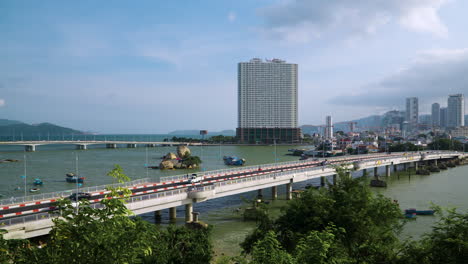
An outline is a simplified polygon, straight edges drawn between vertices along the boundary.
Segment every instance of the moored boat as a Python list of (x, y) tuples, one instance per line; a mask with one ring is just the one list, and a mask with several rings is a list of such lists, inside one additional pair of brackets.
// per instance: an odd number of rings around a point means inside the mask
[(37, 188), (32, 188), (28, 191), (33, 192), (37, 192), (41, 189)]
[(67, 176), (66, 179), (67, 182), (76, 183), (76, 182), (81, 183), (83, 183), (85, 179), (85, 177), (80, 177), (77, 175), (73, 173), (67, 173), (66, 176)]
[(405, 214), (413, 214), (413, 213), (417, 215), (434, 215), (435, 211), (433, 210), (416, 210), (415, 208), (405, 209)]
[(417, 215), (416, 217), (416, 213), (405, 213), (405, 218), (410, 219), (416, 219)]
[(41, 179), (37, 178), (36, 178), (33, 183), (35, 186), (39, 185), (43, 185), (43, 181)]
[(224, 156), (223, 159), (225, 164), (227, 165), (231, 165), (240, 166), (244, 165), (246, 160), (242, 158), (240, 158), (233, 156)]

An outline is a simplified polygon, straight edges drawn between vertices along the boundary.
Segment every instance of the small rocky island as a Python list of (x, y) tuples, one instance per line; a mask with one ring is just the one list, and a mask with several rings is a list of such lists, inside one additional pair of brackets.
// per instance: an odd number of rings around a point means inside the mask
[(177, 146), (177, 154), (173, 153), (168, 153), (163, 157), (161, 162), (159, 165), (159, 169), (193, 169), (198, 168), (201, 163), (202, 163), (201, 159), (197, 156), (192, 156), (190, 149), (186, 146)]

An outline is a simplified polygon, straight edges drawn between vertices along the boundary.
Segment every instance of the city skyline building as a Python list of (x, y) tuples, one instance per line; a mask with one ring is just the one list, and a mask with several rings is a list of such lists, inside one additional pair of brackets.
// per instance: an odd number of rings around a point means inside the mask
[(440, 125), (440, 104), (438, 103), (433, 103), (431, 107), (431, 112), (432, 126), (435, 127), (439, 127)]
[(463, 94), (456, 94), (452, 95), (449, 95), (448, 99), (447, 110), (447, 127), (451, 128), (455, 128), (459, 127), (464, 126), (464, 117), (465, 113), (464, 102), (464, 98)]
[(248, 62), (242, 62), (238, 63), (238, 126), (236, 132), (237, 136), (241, 142), (248, 143), (298, 142), (302, 133), (298, 127), (298, 65), (286, 62), (278, 59), (268, 60), (264, 61), (255, 57)]
[(447, 107), (442, 107), (444, 108), (440, 108), (440, 127), (445, 128), (447, 127)]
[(333, 130), (332, 117), (330, 116), (326, 116), (326, 124), (324, 128), (325, 129), (324, 134), (325, 139), (332, 139), (333, 137)]
[(410, 98), (406, 98), (406, 119), (405, 119), (408, 123), (408, 128), (411, 130), (416, 128), (418, 123), (419, 123), (419, 111), (418, 98), (416, 97), (408, 97)]

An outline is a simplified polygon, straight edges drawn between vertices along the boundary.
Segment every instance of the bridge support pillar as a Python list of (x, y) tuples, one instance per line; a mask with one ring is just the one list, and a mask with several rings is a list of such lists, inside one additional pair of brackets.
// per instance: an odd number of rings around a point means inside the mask
[(87, 149), (87, 145), (82, 144), (78, 144), (77, 146), (76, 144), (76, 149), (79, 150), (86, 150)]
[(112, 149), (116, 149), (117, 148), (117, 144), (106, 144), (106, 147)]
[(364, 169), (362, 171), (362, 176), (365, 177), (367, 176), (367, 171), (368, 170)]
[(29, 152), (33, 152), (36, 151), (36, 146), (34, 145), (26, 145), (25, 147), (25, 151)]
[(378, 167), (374, 167), (374, 177), (376, 177), (377, 179), (378, 175)]
[(396, 172), (398, 171), (398, 165), (393, 165), (393, 171)]
[(277, 186), (273, 186), (271, 189), (272, 196), (271, 198), (272, 200), (276, 200), (277, 198)]
[(287, 200), (291, 200), (292, 198), (292, 182), (291, 182), (287, 184), (286, 185), (286, 198)]
[(127, 148), (136, 148), (137, 146), (137, 144), (132, 144), (134, 143), (130, 144), (127, 144)]
[(199, 220), (199, 212), (192, 212), (193, 218), (193, 222), (198, 222)]
[(186, 204), (185, 207), (185, 222), (192, 222), (193, 220), (193, 204)]
[(322, 176), (320, 178), (321, 187), (324, 187), (325, 185), (325, 178), (326, 177)]
[(334, 174), (333, 177), (333, 185), (336, 185), (337, 179), (337, 174)]
[(390, 166), (391, 165), (386, 165), (385, 168), (385, 172), (386, 170), (385, 176), (388, 177), (391, 175)]
[(258, 189), (257, 192), (257, 197), (259, 198), (263, 198), (263, 190), (262, 189)]
[(405, 172), (408, 168), (408, 164), (406, 163), (405, 163), (403, 164), (404, 168)]
[(434, 165), (437, 166), (438, 164), (438, 160), (436, 158), (434, 161)]
[(160, 210), (154, 212), (155, 223), (160, 223), (161, 221), (162, 215)]
[(146, 147), (155, 147), (155, 144), (146, 144)]
[(415, 170), (418, 170), (419, 162), (414, 162), (414, 166)]
[(177, 217), (176, 208), (177, 207), (171, 207), (173, 208), (169, 208), (169, 219), (171, 222), (175, 222)]

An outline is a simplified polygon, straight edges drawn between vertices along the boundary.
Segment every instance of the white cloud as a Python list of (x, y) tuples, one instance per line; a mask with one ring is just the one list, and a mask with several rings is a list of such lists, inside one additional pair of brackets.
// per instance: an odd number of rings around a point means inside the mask
[(230, 22), (234, 22), (236, 19), (236, 13), (232, 12), (229, 12), (228, 17), (227, 17)]
[(0, 98), (0, 107), (6, 106), (5, 105), (5, 100)]
[(341, 35), (350, 35), (373, 34), (382, 26), (394, 21), (409, 30), (417, 32), (428, 33), (438, 37), (445, 37), (449, 33), (437, 13), (440, 8), (451, 0), (331, 0), (321, 1), (299, 0), (280, 1), (273, 5), (260, 10), (260, 14), (265, 18), (265, 24), (262, 31), (270, 37), (283, 39), (289, 42), (307, 42), (326, 33), (335, 31)]
[(432, 103), (441, 98), (446, 98), (449, 94), (458, 93), (468, 94), (468, 77), (466, 73), (468, 72), (468, 48), (460, 49), (438, 49), (422, 51), (415, 57), (409, 65), (402, 67), (395, 73), (375, 83), (372, 83), (360, 88), (359, 93), (342, 97), (338, 97), (332, 98), (329, 102), (334, 104), (343, 105), (353, 105), (360, 106), (365, 105), (395, 107), (403, 104), (405, 97), (416, 96), (420, 98), (420, 104), (427, 104)]

